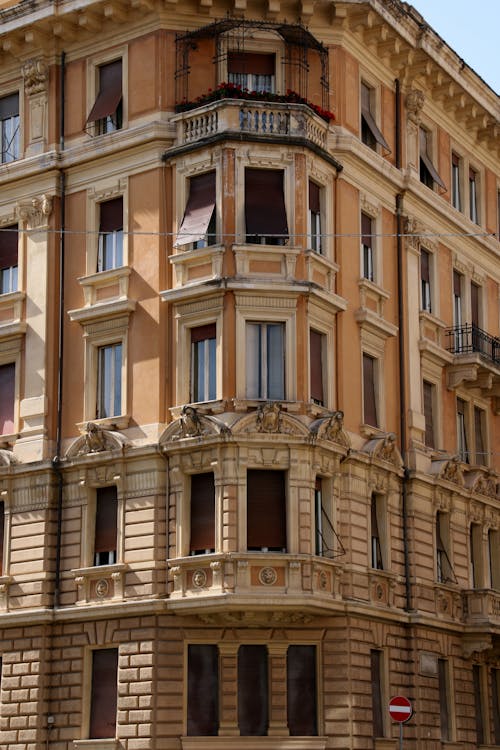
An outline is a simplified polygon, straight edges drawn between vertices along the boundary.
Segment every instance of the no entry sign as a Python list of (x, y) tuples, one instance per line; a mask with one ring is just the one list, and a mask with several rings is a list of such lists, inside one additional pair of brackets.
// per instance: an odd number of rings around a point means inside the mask
[(389, 702), (389, 712), (393, 721), (401, 723), (407, 722), (412, 717), (412, 707), (410, 702), (406, 697), (400, 696), (394, 696)]

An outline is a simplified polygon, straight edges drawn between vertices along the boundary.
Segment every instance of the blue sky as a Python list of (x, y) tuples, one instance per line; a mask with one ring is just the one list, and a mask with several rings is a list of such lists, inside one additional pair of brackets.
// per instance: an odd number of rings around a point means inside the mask
[(410, 0), (410, 2), (433, 28), (460, 57), (498, 93), (500, 93), (500, 58), (498, 48), (498, 30), (500, 19), (500, 0), (429, 0)]

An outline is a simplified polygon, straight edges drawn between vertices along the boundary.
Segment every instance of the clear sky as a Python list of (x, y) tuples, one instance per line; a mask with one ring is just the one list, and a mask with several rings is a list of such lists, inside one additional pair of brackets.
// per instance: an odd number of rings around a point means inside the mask
[(500, 0), (409, 0), (410, 4), (424, 17), (427, 22), (445, 41), (491, 88), (500, 94), (500, 61), (498, 35), (500, 19)]

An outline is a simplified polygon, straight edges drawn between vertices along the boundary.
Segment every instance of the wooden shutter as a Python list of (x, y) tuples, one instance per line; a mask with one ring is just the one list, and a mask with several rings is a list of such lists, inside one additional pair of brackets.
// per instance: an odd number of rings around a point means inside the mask
[(214, 477), (213, 473), (191, 475), (191, 525), (190, 548), (191, 554), (196, 553), (204, 553), (208, 550), (215, 550), (215, 492)]
[(0, 366), (0, 434), (12, 434), (14, 430), (15, 385), (15, 363), (10, 363)]
[(457, 154), (453, 153), (452, 154), (452, 165), (458, 169), (460, 166), (460, 158)]
[(174, 246), (177, 247), (196, 242), (204, 238), (207, 233), (212, 215), (215, 209), (216, 199), (216, 174), (214, 170), (197, 176), (191, 177), (189, 182), (190, 186), (189, 195), (185, 211)]
[(424, 416), (425, 418), (425, 442), (426, 446), (434, 448), (434, 437), (433, 414), (433, 385), (425, 381), (424, 380), (423, 387)]
[(111, 232), (118, 231), (123, 229), (123, 199), (121, 196), (111, 200), (100, 203), (100, 232)]
[(319, 214), (320, 212), (320, 187), (315, 183), (309, 180), (309, 210), (314, 213)]
[(363, 380), (364, 422), (369, 425), (377, 427), (378, 426), (375, 384), (375, 361), (373, 357), (363, 354)]
[(122, 97), (122, 61), (120, 59), (99, 67), (99, 92), (86, 122), (94, 122), (109, 116), (113, 115), (116, 111)]
[(324, 403), (323, 368), (323, 346), (324, 336), (318, 332), (310, 329), (310, 378), (311, 398), (316, 402), (320, 404)]
[(5, 505), (4, 501), (0, 501), (0, 575), (3, 575), (4, 571), (4, 563), (5, 541)]
[(316, 672), (316, 647), (309, 645), (290, 645), (287, 652), (287, 718), (289, 731), (291, 736), (317, 736), (317, 695)]
[(481, 465), (486, 465), (487, 461), (486, 461), (484, 437), (483, 432), (483, 411), (479, 408), (475, 406), (474, 409), (474, 419), (475, 441), (475, 463)]
[(372, 246), (372, 218), (362, 212), (361, 217), (361, 227), (362, 241), (362, 245), (371, 248)]
[(116, 734), (117, 690), (118, 656), (118, 649), (101, 649), (93, 651), (90, 718), (89, 739), (95, 739), (114, 738)]
[(428, 141), (429, 133), (424, 129), (420, 127), (420, 158), (428, 171), (432, 180), (445, 190), (446, 190), (446, 186), (437, 171), (428, 153)]
[(228, 52), (228, 73), (233, 74), (275, 75), (275, 55), (270, 53), (266, 53)]
[(95, 553), (116, 552), (117, 544), (117, 488), (113, 486), (98, 488), (96, 492), (95, 540)]
[(245, 208), (246, 234), (258, 237), (269, 235), (282, 235), (284, 240), (288, 235), (288, 228), (284, 198), (283, 181), (283, 170), (272, 170), (245, 168)]
[(238, 725), (242, 736), (266, 736), (268, 727), (269, 701), (267, 651), (266, 646), (258, 645), (241, 645), (238, 651)]
[(473, 664), (473, 683), (475, 706), (476, 738), (476, 745), (483, 745), (485, 740), (484, 733), (483, 699), (483, 694), (481, 676), (481, 667), (477, 664)]
[(15, 225), (3, 228), (0, 232), (0, 269), (10, 268), (18, 265), (18, 226)]
[(382, 652), (378, 650), (371, 650), (370, 654), (371, 660), (372, 703), (372, 725), (374, 738), (380, 738), (384, 736), (383, 712), (384, 708), (382, 704), (382, 688), (381, 684), (382, 672), (381, 668)]
[(440, 720), (441, 738), (444, 742), (450, 739), (449, 710), (447, 665), (446, 660), (442, 659), (438, 659), (438, 684), (439, 694)]
[(219, 674), (218, 663), (218, 649), (216, 645), (202, 644), (190, 644), (188, 648), (187, 725), (187, 734), (191, 736), (217, 736), (219, 724), (218, 717)]
[(264, 548), (280, 551), (286, 550), (286, 509), (285, 476), (284, 472), (278, 471), (256, 470), (248, 470), (247, 475), (247, 550), (260, 550)]
[(479, 294), (480, 290), (477, 284), (471, 283), (471, 321), (474, 326), (479, 327)]
[(429, 257), (429, 253), (422, 248), (420, 258), (420, 264), (421, 280), (430, 283), (430, 276)]
[(462, 278), (461, 274), (456, 271), (453, 271), (453, 288), (454, 296), (457, 297), (461, 297), (461, 290), (462, 286), (461, 281), (462, 283)]
[(0, 98), (0, 120), (8, 119), (19, 115), (19, 93), (13, 93), (13, 94)]
[(365, 125), (366, 126), (377, 143), (382, 146), (385, 150), (390, 152), (391, 150), (387, 142), (377, 124), (371, 110), (371, 91), (367, 85), (363, 83), (361, 85), (361, 115)]
[(198, 343), (205, 340), (210, 339), (216, 339), (216, 325), (217, 324), (213, 323), (202, 326), (191, 328), (191, 343)]

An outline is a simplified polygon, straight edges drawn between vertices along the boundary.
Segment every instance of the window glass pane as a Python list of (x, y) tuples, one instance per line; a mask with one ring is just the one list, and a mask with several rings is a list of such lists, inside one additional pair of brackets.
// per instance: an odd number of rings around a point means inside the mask
[(218, 700), (219, 686), (218, 649), (216, 645), (192, 644), (188, 646), (188, 674), (187, 709), (187, 734), (191, 736), (216, 736), (218, 732)]
[(267, 324), (267, 356), (268, 386), (267, 393), (263, 396), (272, 399), (283, 399), (285, 396), (284, 379), (285, 374), (284, 361), (284, 332), (282, 324)]
[(241, 645), (238, 651), (238, 725), (242, 736), (267, 736), (269, 705), (267, 647), (259, 645)]
[(114, 738), (116, 734), (117, 690), (118, 658), (118, 649), (101, 649), (93, 651), (92, 670), (89, 739), (97, 739)]
[(262, 365), (261, 356), (261, 325), (256, 323), (247, 323), (246, 328), (246, 388), (247, 398), (260, 398), (262, 389), (261, 376)]
[(0, 434), (12, 434), (14, 430), (15, 385), (15, 363), (9, 363), (4, 365), (0, 366)]
[(288, 726), (291, 736), (317, 736), (317, 708), (316, 685), (316, 647), (309, 645), (290, 645), (287, 652), (287, 708)]
[(121, 390), (122, 352), (122, 346), (120, 342), (116, 344), (98, 348), (98, 389), (97, 414), (98, 418), (104, 418), (121, 414), (122, 409)]
[(285, 552), (287, 544), (285, 475), (283, 471), (261, 470), (248, 469), (247, 474), (247, 549), (258, 551), (271, 551)]
[(365, 423), (376, 427), (378, 426), (375, 375), (375, 359), (369, 355), (363, 354), (363, 388), (364, 410), (364, 414), (363, 418)]

